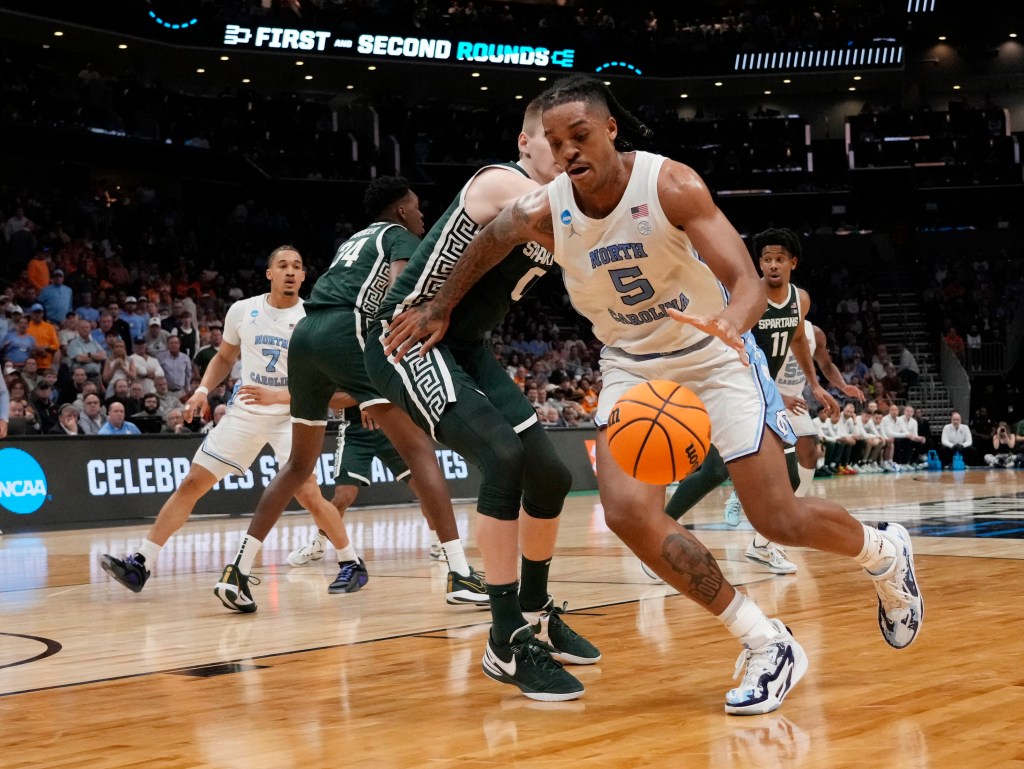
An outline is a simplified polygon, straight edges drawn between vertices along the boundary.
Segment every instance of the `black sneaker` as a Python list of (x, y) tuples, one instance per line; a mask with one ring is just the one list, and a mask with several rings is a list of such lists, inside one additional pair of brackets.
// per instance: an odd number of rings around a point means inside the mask
[(343, 593), (353, 593), (362, 588), (368, 581), (368, 572), (362, 558), (355, 561), (350, 561), (339, 564), (340, 570), (336, 578), (329, 586), (328, 592), (332, 594)]
[(137, 553), (128, 555), (122, 560), (106, 554), (102, 555), (100, 559), (100, 564), (103, 570), (115, 580), (130, 590), (136, 593), (141, 592), (150, 575), (150, 571), (145, 568), (143, 557)]
[(469, 576), (463, 576), (453, 571), (448, 571), (446, 594), (446, 602), (453, 605), (462, 604), (472, 604), (482, 606), (489, 606), (489, 596), (483, 573), (475, 571), (471, 566)]
[(242, 574), (234, 563), (225, 566), (220, 581), (215, 585), (214, 593), (219, 598), (226, 608), (245, 613), (253, 613), (258, 609), (249, 589), (249, 583), (260, 584), (260, 579)]
[(545, 641), (551, 649), (550, 654), (557, 661), (566, 664), (584, 665), (597, 663), (601, 658), (601, 653), (594, 645), (574, 631), (560, 616), (567, 613), (567, 602), (557, 607), (550, 595), (548, 601), (539, 612), (524, 612), (524, 617), (530, 622), (535, 636)]
[(536, 638), (530, 626), (526, 625), (514, 632), (508, 644), (496, 644), (489, 634), (486, 651), (482, 661), (483, 672), (493, 680), (517, 686), (527, 698), (540, 701), (555, 702), (576, 699), (584, 694), (584, 686), (551, 656), (551, 647)]

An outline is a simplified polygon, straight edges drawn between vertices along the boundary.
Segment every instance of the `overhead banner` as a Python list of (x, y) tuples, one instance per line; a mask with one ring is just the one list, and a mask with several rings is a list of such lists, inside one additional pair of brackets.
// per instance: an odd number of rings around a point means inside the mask
[(573, 69), (576, 54), (574, 49), (552, 49), (527, 45), (514, 45), (475, 40), (459, 40), (364, 34), (353, 37), (338, 35), (326, 30), (302, 30), (289, 28), (262, 26), (252, 28), (229, 23), (224, 29), (223, 45), (272, 50), (334, 52), (383, 58), (448, 62), (464, 62), (482, 65), (493, 64), (509, 67)]
[[(0, 530), (29, 529), (40, 525), (92, 523), (155, 517), (166, 500), (188, 473), (191, 460), (202, 441), (203, 436), (145, 436), (13, 438), (0, 443)], [(199, 501), (194, 514), (245, 515), (253, 512), (262, 492), (277, 473), (277, 462), (267, 448), (244, 475), (228, 475)], [(597, 488), (586, 441), (594, 430), (552, 430), (550, 434), (559, 454), (572, 470), (574, 490)], [(465, 458), (445, 447), (436, 447), (438, 463), (454, 499), (476, 499), (481, 475)], [(358, 505), (395, 505), (415, 500), (405, 483), (398, 482), (378, 458), (373, 459), (371, 486), (360, 490)], [(328, 434), (314, 472), (327, 499), (333, 497), (336, 438)], [(293, 499), (289, 509), (300, 509)]]

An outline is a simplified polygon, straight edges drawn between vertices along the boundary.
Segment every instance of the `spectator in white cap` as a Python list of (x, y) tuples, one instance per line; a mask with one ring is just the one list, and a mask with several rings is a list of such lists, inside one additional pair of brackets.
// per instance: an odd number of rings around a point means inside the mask
[(124, 306), (119, 317), (128, 324), (132, 339), (140, 337), (145, 334), (149, 318), (148, 314), (144, 312), (141, 315), (138, 311), (138, 303), (136, 297), (132, 296), (127, 296), (124, 301)]
[(147, 329), (143, 335), (147, 346), (147, 351), (154, 356), (166, 351), (168, 346), (167, 341), (169, 334), (162, 328), (160, 318), (155, 316), (150, 318), (147, 325)]

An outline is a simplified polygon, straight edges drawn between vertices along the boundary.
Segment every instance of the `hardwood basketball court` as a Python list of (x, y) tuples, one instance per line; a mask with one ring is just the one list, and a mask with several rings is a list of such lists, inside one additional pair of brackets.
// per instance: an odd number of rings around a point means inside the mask
[[(193, 520), (165, 549), (146, 589), (136, 596), (109, 579), (97, 565), (100, 553), (122, 554), (137, 545), (149, 525), (39, 533), (10, 533), (0, 539), (0, 761), (2, 767), (206, 767), (247, 769), (354, 765), (384, 769), (404, 767), (891, 767), (895, 769), (1023, 766), (1024, 679), (1020, 671), (1024, 640), (1024, 474), (1009, 470), (844, 477), (815, 483), (814, 491), (843, 502), (863, 521), (896, 520), (910, 528), (926, 607), (922, 636), (906, 651), (891, 650), (880, 637), (872, 583), (849, 561), (811, 551), (788, 549), (801, 571), (795, 576), (772, 576), (743, 558), (751, 529), (725, 527), (720, 514), (728, 489), (717, 490), (687, 519), (720, 560), (725, 575), (789, 625), (809, 655), (809, 672), (776, 714), (739, 718), (722, 713), (739, 647), (716, 620), (676, 593), (645, 578), (634, 558), (605, 526), (597, 494), (573, 495), (565, 511), (551, 582), (555, 598), (569, 601), (569, 623), (599, 646), (605, 656), (597, 666), (571, 668), (588, 689), (581, 700), (540, 704), (486, 678), (479, 669), (490, 615), (481, 609), (444, 604), (445, 567), (427, 558), (428, 530), (416, 507), (351, 511), (347, 519), (351, 536), (370, 569), (370, 584), (354, 595), (329, 595), (325, 589), (337, 570), (331, 558), (295, 570), (286, 564), (287, 551), (308, 541), (314, 529), (307, 516), (285, 516), (270, 536), (257, 563), (256, 614), (229, 613), (211, 593), (223, 566), (232, 558), (248, 520), (229, 517)], [(478, 567), (472, 505), (458, 505), (457, 514), (471, 560)]]

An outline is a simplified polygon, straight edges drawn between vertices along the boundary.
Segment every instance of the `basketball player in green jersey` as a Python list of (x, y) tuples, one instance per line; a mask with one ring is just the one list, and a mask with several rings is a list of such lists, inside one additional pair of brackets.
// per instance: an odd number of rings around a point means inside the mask
[[(355, 503), (360, 488), (371, 486), (373, 458), (378, 457), (391, 472), (395, 480), (407, 482), (412, 491), (416, 493), (416, 484), (403, 460), (381, 429), (373, 422), (369, 412), (361, 411), (356, 405), (344, 409), (339, 427), (334, 471), (335, 489), (331, 502), (343, 519), (348, 508)], [(323, 529), (318, 528), (311, 541), (290, 552), (287, 559), (290, 565), (297, 567), (324, 557), (329, 537)], [(430, 557), (436, 560), (447, 560), (443, 545), (431, 527)]]
[[(801, 254), (800, 238), (790, 229), (769, 229), (755, 235), (753, 243), (768, 298), (767, 308), (751, 331), (767, 362), (769, 378), (774, 381), (792, 349), (793, 356), (811, 385), (814, 396), (828, 413), (838, 409), (836, 402), (818, 382), (803, 322), (811, 301), (806, 291), (790, 283), (791, 273), (796, 267)], [(712, 490), (728, 478), (728, 471), (717, 450), (713, 446), (701, 468), (680, 483), (666, 507), (666, 512), (677, 520)], [(797, 572), (797, 566), (790, 561), (781, 547), (766, 540), (756, 532), (745, 553), (747, 558), (775, 573), (789, 574)], [(786, 454), (790, 483), (795, 491), (802, 481), (794, 447), (789, 447)], [(741, 508), (734, 491), (726, 505), (726, 521), (733, 526), (738, 525)]]
[[(511, 201), (555, 177), (559, 171), (543, 134), (538, 106), (529, 105), (519, 139), (520, 161), (484, 167), (473, 176), (429, 233), (385, 299), (366, 341), (366, 367), (374, 383), (389, 400), (402, 406), (421, 427), (480, 467), (483, 476), (478, 500), (477, 541), (483, 556), (493, 621), (483, 661), (483, 672), (496, 681), (516, 686), (529, 698), (547, 701), (571, 700), (583, 694), (583, 685), (558, 663), (591, 664), (599, 661), (601, 652), (567, 626), (548, 591), (548, 575), (563, 504), (571, 485), (571, 474), (555, 451), (531, 404), (496, 360), (486, 335), (504, 318), (513, 303), (554, 265), (552, 253), (531, 240), (506, 251), (507, 258), (484, 278), (457, 308), (442, 342), (424, 358), (414, 346), (410, 355), (386, 357), (383, 346), (391, 317), (433, 298), (475, 235)], [(522, 549), (521, 582), (517, 580), (519, 545)]]
[[(214, 592), (227, 608), (248, 613), (257, 609), (248, 586), (252, 565), (262, 543), (302, 479), (310, 475), (321, 452), (331, 398), (338, 389), (348, 394), (380, 425), (398, 455), (384, 455), (399, 475), (408, 467), (414, 477), (425, 516), (446, 545), (449, 569), (446, 602), (486, 604), (487, 594), (481, 577), (468, 565), (458, 534), (448, 488), (437, 464), (433, 444), (402, 410), (394, 407), (371, 384), (361, 361), (367, 326), (389, 287), (419, 244), (424, 228), (418, 198), (402, 178), (382, 177), (370, 184), (363, 201), (373, 223), (341, 244), (329, 269), (320, 277), (305, 305), (306, 316), (297, 324), (289, 345), (289, 392), (291, 396), (292, 447), (289, 459), (263, 493), (234, 562), (226, 566)], [(368, 580), (365, 565), (351, 553), (338, 553), (352, 568), (342, 569), (331, 588), (331, 592), (355, 592)]]

